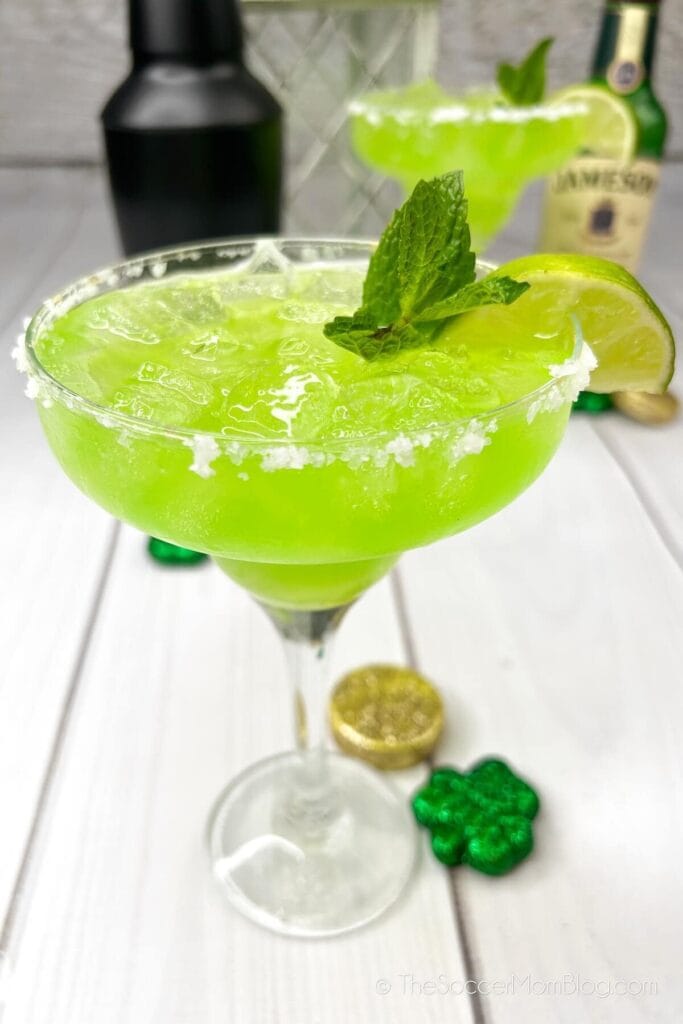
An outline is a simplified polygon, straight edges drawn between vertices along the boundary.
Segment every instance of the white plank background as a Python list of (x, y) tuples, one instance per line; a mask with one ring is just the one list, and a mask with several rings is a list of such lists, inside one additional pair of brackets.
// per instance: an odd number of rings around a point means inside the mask
[(51, 749), (76, 671), (105, 565), (113, 527), (110, 521), (56, 472), (35, 415), (26, 415), (26, 402), (8, 355), (25, 314), (70, 275), (85, 270), (91, 258), (99, 261), (112, 250), (112, 237), (93, 175), (76, 179), (62, 171), (35, 174), (0, 171), (1, 236), (5, 261), (0, 311), (4, 339), (0, 364), (2, 511), (2, 584), (0, 594), (2, 669), (0, 676), (0, 805), (6, 824), (0, 844), (0, 913), (4, 914), (11, 899), (17, 870), (51, 754)]
[[(139, 534), (121, 530), (70, 487), (49, 455), (19, 381), (4, 357), (0, 362), (2, 573), (0, 629), (0, 899), (3, 1024), (230, 1024), (352, 1022), (491, 1024), (590, 1021), (677, 1024), (683, 1017), (682, 941), (681, 664), (683, 653), (683, 422), (652, 432), (615, 416), (573, 419), (564, 445), (544, 477), (511, 508), (467, 534), (404, 557), (398, 581), (383, 581), (351, 613), (340, 636), (336, 670), (372, 659), (413, 660), (439, 683), (447, 701), (449, 725), (438, 759), (462, 765), (490, 751), (502, 754), (538, 784), (544, 801), (534, 858), (510, 875), (494, 881), (462, 869), (446, 873), (426, 855), (408, 895), (387, 917), (348, 937), (317, 943), (271, 937), (224, 908), (208, 877), (201, 843), (207, 808), (228, 777), (253, 760), (289, 744), (287, 695), (277, 643), (259, 609), (211, 567), (172, 573), (148, 564)], [(4, 261), (0, 313), (7, 350), (23, 314), (56, 285), (106, 259), (115, 250), (98, 171), (0, 171), (0, 250)], [(672, 169), (667, 172), (644, 276), (679, 327), (682, 309), (674, 278), (675, 246), (681, 231), (682, 184)], [(502, 258), (531, 244), (536, 198), (532, 192), (498, 248)], [(471, 977), (482, 989), (477, 995), (438, 992), (440, 978), (457, 986)], [(602, 994), (615, 983), (645, 986), (637, 994)], [(400, 780), (407, 793), (422, 775), (417, 769)]]

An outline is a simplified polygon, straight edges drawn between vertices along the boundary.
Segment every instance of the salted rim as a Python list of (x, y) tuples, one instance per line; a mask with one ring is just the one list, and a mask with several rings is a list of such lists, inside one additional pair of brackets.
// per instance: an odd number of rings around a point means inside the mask
[[(324, 248), (363, 251), (366, 255), (376, 247), (377, 241), (368, 239), (286, 238), (275, 236), (258, 236), (156, 250), (105, 267), (77, 279), (43, 302), (29, 322), (22, 338), (25, 348), (28, 377), (47, 385), (49, 400), (59, 397), (68, 408), (83, 410), (108, 428), (118, 426), (132, 434), (163, 437), (193, 443), (198, 438), (210, 438), (224, 446), (236, 444), (245, 449), (257, 451), (279, 447), (315, 449), (330, 453), (400, 437), (414, 439), (488, 421), (512, 410), (537, 403), (562, 380), (579, 376), (582, 371), (581, 359), (583, 350), (590, 351), (584, 340), (577, 317), (573, 317), (574, 349), (561, 370), (553, 375), (550, 368), (548, 381), (518, 398), (483, 412), (409, 430), (391, 429), (361, 436), (336, 439), (249, 438), (237, 433), (227, 433), (167, 425), (142, 420), (93, 401), (66, 386), (43, 367), (34, 347), (43, 328), (60, 316), (91, 298), (165, 276), (170, 262), (177, 263), (170, 275), (187, 275), (194, 272), (184, 263), (197, 263), (208, 253), (218, 260), (229, 258), (235, 273), (248, 272), (251, 259), (275, 251), (286, 259), (286, 249), (316, 250), (321, 253), (319, 259), (289, 265), (313, 268), (318, 265), (347, 267), (353, 261), (349, 257), (332, 260), (323, 255)], [(495, 264), (477, 259), (476, 268), (488, 274), (498, 268)], [(210, 267), (210, 273), (220, 269), (219, 263)]]
[[(547, 99), (539, 103), (521, 106), (511, 105), (498, 91), (473, 88), (436, 102), (427, 108), (417, 108), (409, 99), (399, 100), (386, 107), (376, 98), (389, 96), (395, 92), (400, 93), (405, 90), (374, 90), (351, 101), (348, 107), (351, 116), (361, 116), (374, 125), (386, 120), (392, 120), (405, 125), (413, 123), (452, 124), (467, 122), (477, 123), (525, 123), (532, 120), (555, 121), (565, 117), (589, 113), (588, 103), (581, 100), (554, 100), (552, 95)], [(475, 109), (467, 105), (467, 98), (476, 96), (491, 99), (491, 106), (484, 109)]]

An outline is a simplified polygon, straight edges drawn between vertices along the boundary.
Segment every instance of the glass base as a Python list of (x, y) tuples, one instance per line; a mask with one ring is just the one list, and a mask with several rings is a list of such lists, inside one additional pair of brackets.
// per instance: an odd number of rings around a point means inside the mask
[(397, 900), (411, 875), (417, 852), (417, 830), (410, 811), (408, 798), (378, 773), (361, 763), (335, 754), (288, 752), (252, 765), (227, 787), (214, 809), (209, 826), (209, 848), (213, 872), (228, 899), (246, 916), (269, 929), (285, 934), (311, 937), (332, 935), (358, 927), (377, 917)]

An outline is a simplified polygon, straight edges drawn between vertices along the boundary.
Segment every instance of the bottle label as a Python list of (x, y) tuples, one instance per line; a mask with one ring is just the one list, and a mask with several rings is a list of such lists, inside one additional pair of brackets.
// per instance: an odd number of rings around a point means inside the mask
[(540, 249), (547, 252), (575, 252), (601, 256), (615, 261), (632, 271), (636, 269), (648, 226), (660, 174), (660, 167), (657, 161), (641, 159), (625, 164), (610, 159), (580, 156), (549, 178), (546, 192), (544, 218)]
[(636, 91), (643, 81), (646, 75), (643, 59), (651, 11), (648, 7), (638, 6), (628, 6), (621, 9), (614, 55), (607, 69), (606, 77), (608, 83), (615, 93), (622, 95), (628, 95)]

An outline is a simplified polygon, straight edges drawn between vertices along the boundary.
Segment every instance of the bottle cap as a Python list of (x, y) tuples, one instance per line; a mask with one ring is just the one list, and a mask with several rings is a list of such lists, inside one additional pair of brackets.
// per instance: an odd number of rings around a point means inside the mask
[(152, 58), (184, 58), (210, 61), (219, 59), (240, 61), (242, 49), (242, 31), (237, 0), (129, 0), (129, 31), (131, 48), (136, 55)]
[(342, 750), (369, 762), (380, 769), (398, 769), (414, 765), (429, 755), (435, 746), (443, 727), (443, 704), (439, 694), (432, 684), (412, 669), (384, 664), (359, 667), (343, 677), (333, 691), (330, 704), (330, 719), (334, 736)]
[(678, 414), (680, 405), (679, 400), (670, 392), (659, 394), (631, 391), (617, 392), (612, 396), (614, 406), (627, 416), (641, 423), (648, 425), (661, 425), (672, 421)]

